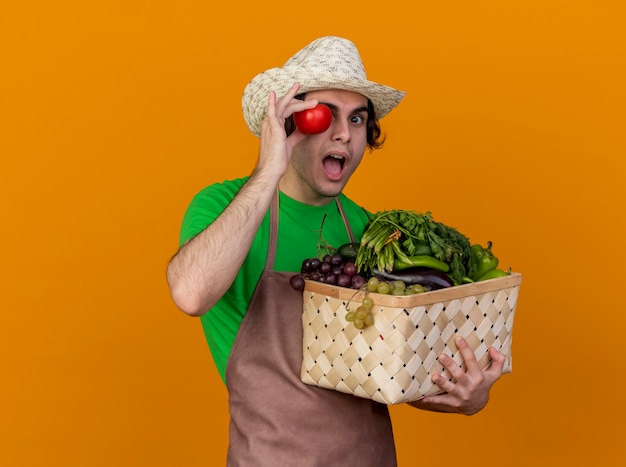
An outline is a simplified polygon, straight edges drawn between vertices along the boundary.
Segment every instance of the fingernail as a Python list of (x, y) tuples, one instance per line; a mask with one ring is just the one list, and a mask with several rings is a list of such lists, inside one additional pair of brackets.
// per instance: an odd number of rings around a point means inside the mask
[(465, 344), (465, 339), (461, 336), (457, 336), (455, 340), (455, 341), (457, 345), (461, 345)]
[(450, 362), (450, 357), (448, 355), (444, 353), (439, 356), (439, 360), (444, 364)]

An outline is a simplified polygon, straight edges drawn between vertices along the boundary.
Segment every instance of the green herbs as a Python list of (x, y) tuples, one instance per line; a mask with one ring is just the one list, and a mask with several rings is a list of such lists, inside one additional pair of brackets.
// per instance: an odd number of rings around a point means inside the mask
[(370, 220), (366, 226), (355, 262), (358, 270), (370, 273), (375, 267), (380, 271), (390, 272), (399, 266), (410, 267), (415, 265), (415, 257), (422, 256), (429, 256), (448, 265), (450, 269), (449, 274), (458, 285), (468, 273), (470, 257), (470, 243), (468, 238), (455, 229), (434, 220), (430, 212), (421, 214), (414, 211), (398, 210), (377, 212)]

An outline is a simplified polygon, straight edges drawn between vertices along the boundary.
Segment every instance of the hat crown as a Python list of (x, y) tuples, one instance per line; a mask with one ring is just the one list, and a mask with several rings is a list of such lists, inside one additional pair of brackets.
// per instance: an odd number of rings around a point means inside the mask
[(366, 79), (366, 73), (359, 53), (354, 43), (346, 39), (332, 36), (327, 36), (315, 40), (299, 51), (286, 62), (284, 68), (305, 68), (305, 69), (322, 71), (338, 76), (355, 78), (360, 79)]

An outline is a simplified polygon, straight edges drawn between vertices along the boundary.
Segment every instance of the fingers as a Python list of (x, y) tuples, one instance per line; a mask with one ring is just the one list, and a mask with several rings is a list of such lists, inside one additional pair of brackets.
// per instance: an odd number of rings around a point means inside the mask
[[(439, 361), (455, 380), (459, 381), (467, 372), (473, 374), (478, 371), (480, 371), (473, 351), (462, 337), (458, 336), (455, 341), (466, 367), (465, 371), (448, 355), (444, 353), (439, 356)], [(442, 382), (446, 378), (441, 377)]]
[(284, 96), (277, 100), (276, 91), (271, 90), (268, 95), (268, 108), (267, 117), (271, 119), (278, 116), (284, 118), (283, 113), (286, 106), (297, 94), (300, 87), (300, 83), (294, 83)]
[(297, 95), (300, 88), (300, 84), (296, 82), (291, 87), (287, 92), (284, 97), (288, 100), (292, 99)]
[[(284, 96), (283, 96), (278, 100), (276, 100), (276, 93), (273, 91), (270, 92), (270, 100), (269, 107), (273, 106), (272, 105), (272, 101), (274, 101), (274, 112), (273, 116), (277, 116), (280, 118), (286, 118), (290, 115), (285, 115), (285, 110), (288, 104), (293, 100), (297, 93), (300, 87), (300, 83), (294, 83)], [(269, 116), (269, 109), (268, 114)]]
[[(443, 354), (439, 356), (439, 361), (449, 373), (453, 379), (458, 380), (463, 376), (465, 372), (463, 370), (448, 354)], [(440, 382), (448, 381), (443, 376), (438, 374), (433, 377), (434, 382), (441, 387)]]
[(275, 91), (271, 90), (268, 94), (268, 108), (266, 116), (263, 122), (264, 126), (269, 126), (276, 125), (278, 129), (282, 129), (286, 119), (290, 116), (293, 111), (288, 110), (289, 104), (293, 101), (304, 102), (294, 99), (300, 88), (300, 83), (294, 83), (284, 96), (278, 99)]
[(431, 396), (422, 399), (424, 404), (431, 405), (445, 411), (455, 411), (469, 415), (480, 411), (487, 403), (489, 396), (489, 390), (496, 380), (501, 376), (506, 357), (493, 347), (489, 347), (489, 354), (492, 360), (491, 365), (484, 371), (480, 369), (473, 351), (463, 338), (458, 337), (455, 341), (465, 364), (465, 370), (447, 354), (442, 354), (439, 358), (440, 362), (448, 372), (451, 378), (448, 378), (442, 374), (436, 374), (432, 376), (432, 380), (441, 390), (443, 394)]
[(276, 101), (275, 114), (278, 118), (286, 119), (291, 115), (296, 112), (315, 107), (318, 102), (314, 99), (307, 100), (295, 99), (299, 92), (301, 87), (299, 83), (294, 83), (290, 89), (288, 90), (286, 94)]
[(265, 118), (274, 118), (276, 113), (276, 95), (274, 91), (270, 91), (268, 97), (268, 106), (267, 117)]
[(462, 337), (458, 336), (455, 340), (455, 342), (459, 350), (467, 368), (467, 372), (473, 373), (480, 370), (474, 352), (467, 343), (467, 341)]
[[(453, 392), (456, 386), (454, 382), (448, 379), (442, 374), (436, 374), (432, 376), (432, 380), (444, 393)], [(451, 373), (449, 369), (447, 370)]]
[(491, 364), (487, 369), (483, 370), (479, 367), (474, 352), (462, 337), (457, 337), (455, 341), (465, 364), (465, 369), (454, 361), (452, 357), (445, 353), (439, 356), (439, 360), (452, 379), (451, 381), (441, 374), (433, 375), (432, 381), (443, 391), (448, 392), (453, 392), (458, 391), (459, 386), (465, 386), (486, 379), (490, 385), (501, 376), (504, 366), (507, 357), (492, 346), (488, 350), (491, 360)]
[(497, 378), (502, 374), (506, 360), (506, 356), (493, 347), (489, 347), (489, 354), (491, 358), (492, 362), (489, 368), (484, 372), (492, 374)]

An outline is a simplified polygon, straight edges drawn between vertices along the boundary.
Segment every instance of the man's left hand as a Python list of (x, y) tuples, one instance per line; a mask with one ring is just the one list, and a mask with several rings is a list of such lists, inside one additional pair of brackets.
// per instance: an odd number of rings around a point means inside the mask
[(479, 368), (478, 363), (472, 350), (464, 339), (460, 337), (455, 340), (465, 363), (466, 371), (458, 366), (451, 357), (445, 354), (440, 356), (439, 360), (452, 377), (452, 382), (440, 374), (433, 375), (433, 382), (445, 393), (432, 396), (427, 396), (417, 401), (408, 403), (414, 407), (426, 410), (441, 412), (455, 412), (467, 415), (475, 414), (484, 408), (488, 401), (490, 388), (502, 374), (506, 356), (493, 347), (489, 347), (489, 354), (492, 360), (491, 365), (484, 371)]

